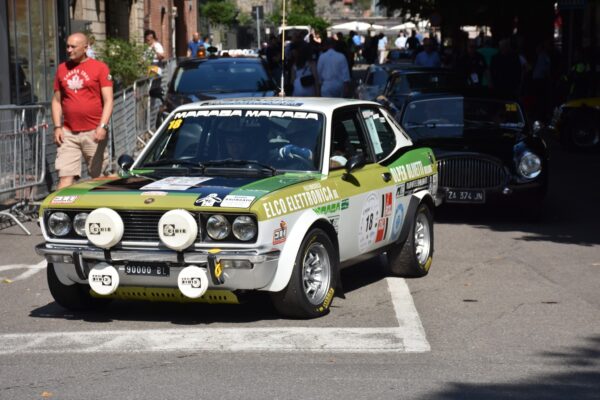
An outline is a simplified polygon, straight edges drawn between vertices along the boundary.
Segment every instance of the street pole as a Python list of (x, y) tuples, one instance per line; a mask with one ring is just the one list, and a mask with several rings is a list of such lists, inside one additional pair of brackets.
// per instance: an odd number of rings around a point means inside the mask
[(282, 44), (281, 42), (282, 48), (281, 54), (282, 56), (282, 67), (281, 78), (280, 82), (281, 86), (280, 96), (284, 97), (285, 95), (284, 83), (285, 63), (285, 41), (286, 13), (285, 15), (286, 0), (281, 1), (283, 5), (282, 22), (282, 33), (281, 38)]
[(261, 49), (261, 44), (260, 25), (259, 10), (257, 7), (256, 12), (256, 18), (257, 30), (258, 46), (259, 52)]

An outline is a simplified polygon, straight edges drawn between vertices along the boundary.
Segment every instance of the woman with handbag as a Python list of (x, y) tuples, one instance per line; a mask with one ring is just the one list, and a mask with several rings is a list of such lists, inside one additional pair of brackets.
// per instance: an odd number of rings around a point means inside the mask
[(306, 97), (320, 97), (320, 86), (315, 63), (311, 58), (311, 52), (309, 47), (303, 43), (298, 45), (292, 50), (293, 64), (291, 71), (291, 79), (293, 83), (293, 96)]

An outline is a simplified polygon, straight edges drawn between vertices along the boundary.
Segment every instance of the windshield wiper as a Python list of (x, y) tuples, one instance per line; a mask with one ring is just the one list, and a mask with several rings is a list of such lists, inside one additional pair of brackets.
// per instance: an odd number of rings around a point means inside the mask
[(261, 169), (265, 169), (269, 171), (274, 175), (278, 173), (277, 169), (269, 165), (261, 163), (256, 160), (227, 159), (220, 160), (215, 160), (204, 162), (201, 165), (206, 168), (206, 167), (225, 166), (233, 166), (237, 167), (242, 166), (257, 166), (261, 168)]
[(151, 162), (146, 163), (138, 168), (145, 168), (158, 167), (169, 166), (169, 169), (184, 169), (189, 172), (193, 171), (197, 171), (203, 174), (204, 170), (204, 166), (200, 163), (187, 160), (171, 159), (162, 159)]
[(512, 129), (522, 129), (524, 125), (521, 123), (502, 122), (490, 121), (472, 120), (464, 119), (465, 125), (469, 125), (473, 127), (489, 126), (496, 127)]

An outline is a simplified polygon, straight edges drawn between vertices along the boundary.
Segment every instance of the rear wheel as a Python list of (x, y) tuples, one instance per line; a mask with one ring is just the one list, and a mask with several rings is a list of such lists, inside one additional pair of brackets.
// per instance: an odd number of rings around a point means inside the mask
[(387, 269), (389, 273), (396, 276), (411, 277), (419, 277), (424, 276), (428, 273), (432, 260), (434, 239), (433, 234), (433, 217), (431, 211), (427, 205), (421, 204), (417, 209), (407, 238), (405, 242), (392, 247), (387, 253)]
[(336, 278), (336, 270), (338, 262), (334, 247), (329, 237), (323, 230), (316, 228), (309, 231), (302, 243), (296, 258), (292, 274), (286, 288), (279, 292), (272, 294), (272, 299), (275, 307), (281, 315), (293, 318), (314, 318), (327, 314), (333, 298)]
[(66, 285), (61, 282), (56, 274), (55, 268), (52, 263), (48, 263), (47, 268), (47, 278), (50, 291), (55, 301), (61, 306), (69, 310), (80, 311), (98, 309), (107, 306), (111, 301), (111, 299), (96, 298), (91, 296), (89, 286), (77, 283), (70, 285)]

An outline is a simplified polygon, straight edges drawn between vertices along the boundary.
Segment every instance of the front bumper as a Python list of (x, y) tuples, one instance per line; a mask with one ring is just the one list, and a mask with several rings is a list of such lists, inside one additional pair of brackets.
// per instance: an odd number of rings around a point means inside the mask
[[(179, 253), (174, 251), (151, 249), (126, 249), (104, 250), (96, 248), (48, 243), (41, 243), (35, 247), (36, 253), (45, 257), (48, 262), (53, 264), (58, 275), (73, 282), (86, 284), (89, 271), (97, 265), (107, 264), (113, 266), (119, 273), (120, 287), (150, 287), (177, 288), (177, 278), (180, 271), (187, 266), (194, 265), (210, 270), (208, 266), (211, 253), (199, 250)], [(248, 290), (264, 288), (273, 278), (279, 261), (280, 251), (259, 252), (254, 250), (227, 250), (211, 254), (224, 265), (221, 283), (210, 282), (209, 289), (236, 290)], [(169, 276), (160, 276), (130, 275), (125, 273), (125, 267), (133, 261), (137, 264), (150, 263), (161, 263), (169, 267)]]

